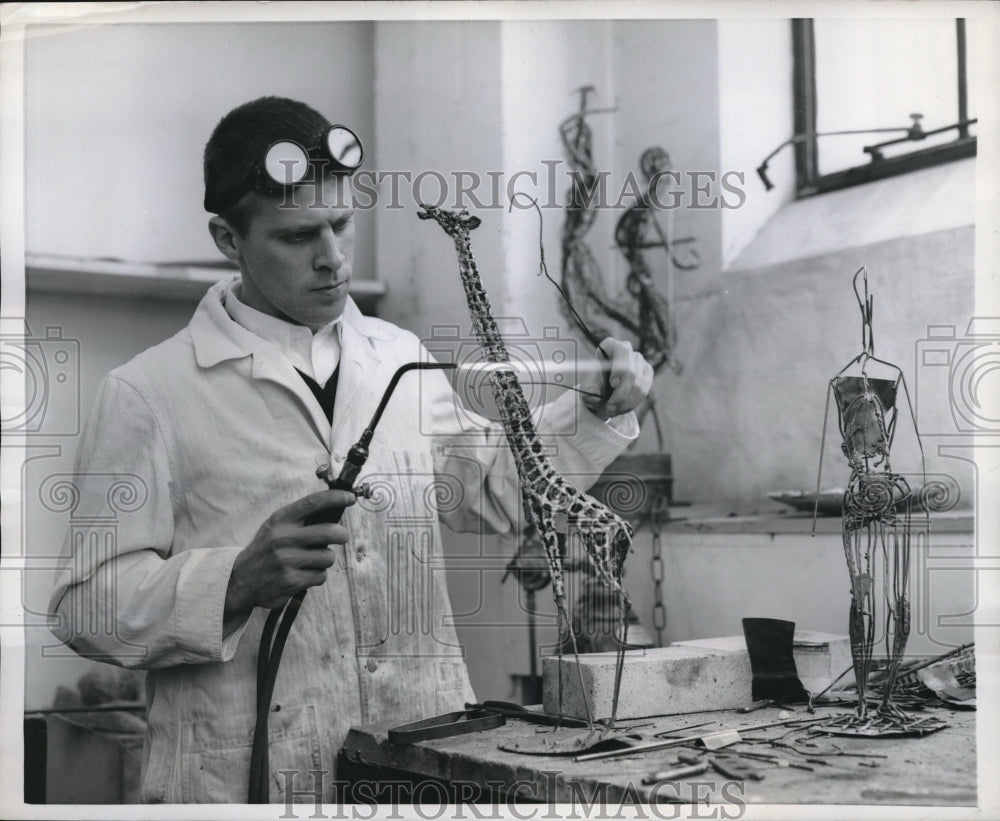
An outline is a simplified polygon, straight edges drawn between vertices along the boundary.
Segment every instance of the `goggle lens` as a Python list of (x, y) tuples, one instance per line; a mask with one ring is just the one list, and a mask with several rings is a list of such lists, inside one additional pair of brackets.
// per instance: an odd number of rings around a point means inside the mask
[(309, 157), (306, 151), (297, 143), (290, 141), (280, 141), (273, 144), (268, 150), (265, 157), (265, 170), (270, 179), (279, 185), (286, 186), (295, 185), (304, 179), (308, 171)]
[(363, 151), (359, 138), (348, 128), (341, 126), (334, 126), (327, 131), (326, 142), (329, 156), (347, 170), (353, 170), (361, 166)]

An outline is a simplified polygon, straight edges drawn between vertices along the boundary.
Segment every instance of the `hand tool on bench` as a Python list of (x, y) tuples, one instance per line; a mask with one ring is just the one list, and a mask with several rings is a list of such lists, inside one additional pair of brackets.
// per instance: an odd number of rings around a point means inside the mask
[(426, 740), (450, 737), (499, 727), (505, 725), (506, 721), (503, 715), (475, 709), (452, 712), (398, 726), (388, 730), (388, 741), (394, 744), (411, 744)]
[(586, 728), (589, 726), (585, 720), (571, 717), (537, 712), (512, 702), (488, 700), (481, 703), (465, 703), (466, 709), (473, 710), (480, 710), (543, 725)]

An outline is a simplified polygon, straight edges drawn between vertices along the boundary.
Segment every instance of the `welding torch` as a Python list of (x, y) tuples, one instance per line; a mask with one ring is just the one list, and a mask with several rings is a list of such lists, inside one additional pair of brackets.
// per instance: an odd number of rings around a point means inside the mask
[[(412, 370), (435, 370), (453, 369), (458, 366), (453, 363), (413, 362), (400, 366), (393, 375), (383, 394), (370, 423), (359, 439), (348, 452), (344, 466), (337, 477), (333, 478), (332, 468), (327, 464), (317, 469), (316, 475), (325, 481), (330, 489), (348, 490), (366, 498), (370, 495), (367, 486), (355, 487), (354, 483), (369, 457), (369, 447), (376, 428), (394, 391), (403, 375)], [(338, 511), (334, 520), (323, 514), (317, 514), (321, 521), (329, 521), (338, 522), (342, 511)]]
[[(276, 678), (287, 637), (307, 592), (304, 588), (290, 598), (282, 608), (274, 608), (269, 614), (262, 633), (257, 664), (257, 714), (252, 747), (248, 799), (251, 804), (269, 803), (268, 719)], [(330, 489), (345, 490), (364, 497), (371, 496), (367, 486), (355, 487), (355, 483), (369, 456), (369, 447), (376, 428), (394, 391), (403, 375), (412, 370), (442, 370), (457, 367), (451, 363), (431, 362), (408, 362), (396, 370), (385, 390), (371, 421), (357, 442), (350, 448), (344, 466), (335, 478), (329, 465), (322, 466), (316, 470), (317, 477), (323, 479)], [(303, 520), (304, 524), (315, 524), (320, 522), (339, 523), (343, 514), (344, 507), (333, 511), (311, 514)]]

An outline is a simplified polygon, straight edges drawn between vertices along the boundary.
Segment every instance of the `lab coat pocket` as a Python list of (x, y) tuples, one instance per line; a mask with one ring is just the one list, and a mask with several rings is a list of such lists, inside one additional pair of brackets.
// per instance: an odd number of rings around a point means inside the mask
[[(184, 723), (182, 733), (182, 801), (187, 802), (242, 802), (246, 800), (255, 717), (251, 714), (217, 719)], [(268, 754), (271, 777), (270, 796), (271, 803), (282, 802), (284, 792), (290, 788), (299, 793), (311, 793), (322, 768), (322, 759), (314, 706), (308, 705), (300, 708), (285, 708), (270, 713)]]

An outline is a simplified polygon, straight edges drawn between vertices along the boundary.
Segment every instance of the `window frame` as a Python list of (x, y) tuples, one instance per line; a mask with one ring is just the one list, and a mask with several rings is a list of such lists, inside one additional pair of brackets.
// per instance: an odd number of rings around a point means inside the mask
[[(966, 39), (964, 18), (956, 18), (958, 74), (958, 120), (954, 127), (958, 133), (955, 139), (948, 143), (910, 151), (893, 157), (870, 160), (866, 163), (826, 174), (819, 174), (816, 128), (817, 100), (815, 65), (815, 35), (812, 18), (796, 18), (791, 20), (793, 55), (793, 99), (794, 133), (804, 138), (795, 142), (796, 198), (802, 198), (893, 176), (977, 155), (977, 137), (969, 133)], [(873, 142), (878, 142), (877, 135), (873, 135)]]

